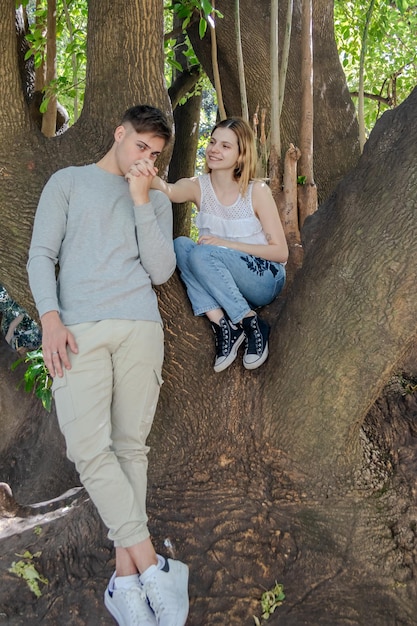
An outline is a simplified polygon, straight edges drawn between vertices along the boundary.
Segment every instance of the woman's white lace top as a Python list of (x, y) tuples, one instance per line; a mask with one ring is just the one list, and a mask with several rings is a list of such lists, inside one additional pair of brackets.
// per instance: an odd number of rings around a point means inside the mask
[(250, 183), (244, 198), (240, 195), (234, 204), (227, 206), (220, 203), (212, 186), (209, 173), (198, 177), (201, 191), (200, 209), (196, 217), (196, 224), (199, 230), (199, 236), (210, 235), (233, 241), (254, 244), (268, 244), (260, 221), (255, 215), (252, 203), (252, 195), (253, 183)]

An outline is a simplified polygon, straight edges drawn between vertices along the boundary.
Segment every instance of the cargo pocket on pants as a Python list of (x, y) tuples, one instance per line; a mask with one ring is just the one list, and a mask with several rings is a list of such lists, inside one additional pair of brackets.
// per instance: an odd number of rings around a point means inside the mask
[(76, 416), (73, 404), (71, 393), (67, 383), (67, 378), (65, 370), (62, 378), (57, 376), (53, 379), (52, 390), (52, 394), (55, 401), (58, 423), (61, 431), (65, 436), (65, 426), (75, 420)]
[(162, 374), (154, 369), (152, 373), (152, 381), (149, 385), (146, 401), (144, 405), (144, 411), (141, 424), (141, 436), (144, 442), (149, 434), (152, 426), (160, 393), (160, 389), (163, 383)]

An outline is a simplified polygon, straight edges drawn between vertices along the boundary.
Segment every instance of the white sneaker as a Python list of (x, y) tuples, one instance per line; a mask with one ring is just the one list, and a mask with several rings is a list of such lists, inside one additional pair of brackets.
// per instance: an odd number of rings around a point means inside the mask
[(178, 560), (166, 559), (164, 567), (160, 569), (153, 565), (146, 570), (143, 583), (143, 587), (151, 607), (156, 617), (156, 623), (160, 626), (184, 626), (188, 615), (189, 606), (188, 589), (188, 566)]
[(119, 626), (156, 626), (157, 622), (154, 613), (150, 607), (145, 593), (142, 586), (134, 586), (128, 589), (114, 589), (114, 580), (117, 574), (113, 573), (104, 595), (104, 602), (107, 609), (113, 617)]

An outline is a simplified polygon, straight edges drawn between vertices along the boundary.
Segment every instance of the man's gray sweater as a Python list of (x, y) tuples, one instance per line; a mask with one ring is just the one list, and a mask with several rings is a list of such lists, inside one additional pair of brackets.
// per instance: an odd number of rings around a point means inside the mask
[[(62, 321), (66, 325), (106, 319), (120, 319), (161, 321), (153, 285), (163, 284), (173, 274), (176, 264), (172, 238), (172, 208), (168, 197), (160, 191), (149, 190), (150, 202), (140, 206), (133, 206), (127, 182), (124, 177), (111, 174), (94, 164), (80, 167), (69, 167), (56, 172), (50, 179), (43, 190), (36, 214), (27, 267), (30, 285), (40, 317), (51, 309), (59, 311)], [(56, 281), (56, 263), (60, 268)]]

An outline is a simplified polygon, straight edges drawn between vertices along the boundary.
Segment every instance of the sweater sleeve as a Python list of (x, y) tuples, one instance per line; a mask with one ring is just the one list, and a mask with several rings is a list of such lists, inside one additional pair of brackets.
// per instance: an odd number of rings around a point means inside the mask
[(153, 284), (158, 285), (162, 284), (170, 278), (176, 268), (176, 260), (173, 243), (173, 220), (171, 203), (165, 193), (151, 189), (150, 194), (151, 201), (147, 204), (134, 207), (137, 232), (138, 245), (141, 264), (149, 275)]
[(41, 195), (36, 212), (27, 266), (30, 286), (40, 318), (46, 312), (53, 310), (59, 311), (56, 277), (56, 266), (61, 243), (65, 233), (68, 208), (68, 191), (64, 190), (58, 173), (51, 177), (44, 188)]

